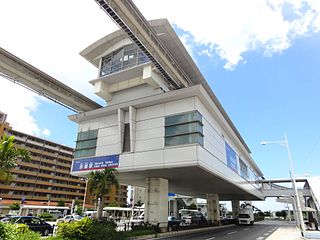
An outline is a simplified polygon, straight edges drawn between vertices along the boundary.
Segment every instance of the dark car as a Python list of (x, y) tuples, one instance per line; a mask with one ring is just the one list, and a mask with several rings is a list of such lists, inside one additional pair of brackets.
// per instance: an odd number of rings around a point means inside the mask
[(174, 216), (169, 216), (168, 219), (168, 226), (179, 226), (181, 221), (179, 220)]
[(53, 227), (49, 224), (47, 223), (43, 220), (37, 217), (31, 216), (14, 216), (16, 217), (11, 217), (9, 222), (12, 223), (20, 224), (24, 224), (28, 226), (30, 230), (37, 232), (40, 232), (42, 235), (47, 236), (51, 233), (53, 232)]
[(202, 213), (195, 213), (197, 214), (193, 214), (191, 218), (191, 224), (198, 225), (204, 225), (208, 223), (206, 218), (204, 217)]

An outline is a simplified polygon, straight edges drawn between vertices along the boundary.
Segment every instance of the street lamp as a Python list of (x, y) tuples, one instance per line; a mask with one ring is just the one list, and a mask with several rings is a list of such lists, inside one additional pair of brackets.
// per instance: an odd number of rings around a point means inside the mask
[(294, 171), (289, 145), (286, 134), (285, 132), (284, 136), (285, 140), (281, 141), (263, 141), (262, 140), (261, 145), (265, 145), (269, 144), (278, 143), (281, 145), (286, 147), (287, 148), (288, 156), (290, 164), (291, 170), (291, 176), (292, 186), (294, 190), (294, 196), (295, 194), (297, 208), (298, 214), (298, 218), (300, 223), (300, 227), (302, 236), (303, 238), (305, 235), (305, 229), (303, 217), (301, 208), (300, 201), (296, 184), (296, 181)]

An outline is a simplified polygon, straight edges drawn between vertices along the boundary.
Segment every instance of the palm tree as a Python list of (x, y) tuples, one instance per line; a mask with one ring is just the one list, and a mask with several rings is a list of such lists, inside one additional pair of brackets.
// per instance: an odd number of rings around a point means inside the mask
[(116, 177), (117, 173), (117, 170), (112, 168), (107, 168), (101, 171), (95, 171), (90, 173), (88, 179), (88, 189), (90, 193), (95, 195), (96, 199), (98, 202), (97, 218), (100, 219), (102, 218), (103, 204), (103, 200), (105, 195), (109, 193), (112, 187), (114, 185), (117, 189), (119, 185), (118, 181)]
[(24, 149), (19, 149), (14, 146), (14, 136), (8, 136), (4, 134), (0, 142), (0, 181), (5, 182), (9, 182), (12, 177), (10, 171), (12, 169), (16, 166), (16, 161), (20, 159), (24, 161), (28, 161), (30, 160), (30, 156), (28, 151)]

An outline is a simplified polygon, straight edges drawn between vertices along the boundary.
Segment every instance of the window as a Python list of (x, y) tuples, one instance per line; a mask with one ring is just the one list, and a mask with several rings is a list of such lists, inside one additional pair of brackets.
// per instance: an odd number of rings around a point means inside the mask
[(124, 126), (124, 133), (123, 148), (123, 152), (130, 152), (130, 124), (128, 123), (127, 122)]
[(193, 111), (187, 113), (171, 116), (165, 118), (165, 146), (171, 146), (185, 144), (190, 144), (197, 143), (203, 145), (203, 131), (202, 118), (201, 114), (197, 111)]
[(240, 159), (239, 160), (240, 170), (240, 174), (242, 178), (247, 179), (248, 179), (248, 168), (246, 164)]
[(90, 131), (80, 132), (78, 134), (75, 152), (75, 158), (79, 158), (84, 157), (94, 156), (95, 154), (97, 140), (98, 130), (88, 130)]
[(227, 164), (229, 168), (230, 168), (237, 173), (238, 173), (237, 164), (237, 159), (235, 151), (226, 143), (225, 142), (226, 146), (226, 152)]
[(102, 58), (101, 62), (100, 75), (101, 77), (104, 76), (135, 66), (150, 61), (148, 57), (144, 54), (136, 44), (131, 44), (123, 47)]

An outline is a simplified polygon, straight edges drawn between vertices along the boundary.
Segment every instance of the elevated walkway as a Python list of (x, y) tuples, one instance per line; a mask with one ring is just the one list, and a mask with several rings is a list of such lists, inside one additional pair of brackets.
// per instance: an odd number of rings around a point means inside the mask
[[(303, 184), (303, 186), (298, 188), (298, 193), (301, 206), (303, 212), (315, 213), (314, 217), (320, 218), (320, 207), (319, 203), (320, 197), (320, 188), (318, 187), (320, 183), (320, 177), (309, 177), (305, 178), (299, 178), (295, 180), (297, 184)], [(283, 186), (283, 184), (291, 184), (291, 179), (271, 179), (265, 180), (260, 181), (262, 194), (266, 197), (276, 197), (280, 198), (276, 201), (293, 204), (293, 196), (295, 196), (293, 189), (291, 187)]]

